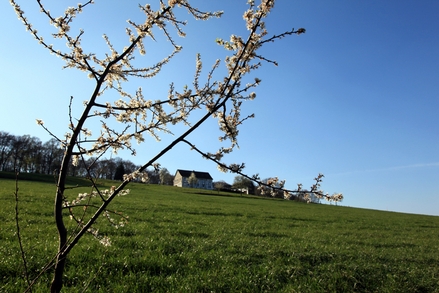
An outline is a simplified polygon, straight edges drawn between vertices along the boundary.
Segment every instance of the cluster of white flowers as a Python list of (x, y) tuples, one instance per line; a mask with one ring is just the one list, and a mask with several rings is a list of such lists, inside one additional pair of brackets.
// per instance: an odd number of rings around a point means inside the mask
[(289, 200), (292, 196), (293, 194), (292, 193), (285, 190), (284, 191), (283, 193), (284, 199)]
[(320, 202), (321, 199), (324, 199), (329, 202), (333, 202), (337, 203), (342, 201), (344, 197), (343, 198), (343, 194), (339, 193), (334, 193), (333, 195), (329, 195), (327, 192), (326, 194), (322, 191), (318, 190), (314, 192), (301, 192), (297, 193), (308, 203), (313, 202)]
[(307, 203), (309, 203), (313, 200), (312, 199), (309, 193), (305, 193), (305, 196), (304, 194), (303, 198)]
[(227, 167), (221, 164), (217, 164), (217, 168), (220, 172), (227, 173), (229, 171)]
[(179, 0), (168, 0), (168, 5), (171, 7), (173, 7), (178, 4), (179, 5), (184, 3), (187, 1)]
[(324, 176), (323, 174), (319, 173), (317, 177), (314, 178), (315, 183), (313, 184), (311, 188), (311, 192), (316, 193), (320, 193), (320, 194), (323, 192), (317, 192), (320, 190), (320, 186)]
[(123, 227), (127, 224), (128, 220), (128, 217), (124, 217), (120, 214), (117, 215), (120, 216), (120, 221), (117, 221), (112, 218), (110, 212), (108, 211), (104, 211), (103, 215), (113, 227), (117, 229)]
[(268, 178), (265, 184), (261, 184), (258, 186), (258, 190), (262, 193), (260, 194), (265, 194), (269, 193), (272, 197), (277, 197), (280, 191), (283, 191), (283, 196), (286, 200), (287, 199), (291, 198), (292, 194), (285, 190), (284, 189), (285, 184), (285, 180), (281, 180), (280, 181), (278, 177), (271, 177), (273, 178)]
[[(54, 37), (58, 38), (62, 38), (70, 31), (70, 27), (65, 17), (62, 17), (60, 16), (53, 21), (54, 26), (59, 29), (58, 33), (54, 34)], [(74, 16), (73, 14), (72, 16)]]
[(325, 194), (324, 198), (329, 202), (340, 202), (342, 201), (344, 197), (343, 194), (339, 193), (335, 193), (331, 195), (327, 194)]
[(222, 158), (224, 154), (222, 152), (218, 151), (215, 154), (211, 153), (207, 153), (206, 156), (207, 154), (206, 158), (210, 158), (216, 161), (221, 161)]
[(111, 241), (109, 237), (105, 236), (104, 236), (100, 238), (99, 241), (102, 245), (107, 247), (110, 246), (111, 246)]
[(139, 179), (140, 180), (145, 183), (149, 181), (148, 173), (146, 172), (141, 172), (137, 170), (129, 174), (124, 174), (123, 176), (123, 180), (126, 181), (131, 181)]
[[(108, 197), (112, 196), (116, 188), (114, 186), (110, 189), (101, 190), (97, 191), (93, 191), (90, 193), (80, 193), (78, 194), (76, 199), (75, 199), (70, 202), (66, 200), (64, 201), (63, 206), (66, 207), (70, 208), (81, 204), (84, 200), (100, 196), (104, 200), (110, 198)], [(117, 195), (120, 196), (128, 195), (130, 193), (130, 189), (124, 189), (119, 191)]]
[(242, 172), (242, 171), (245, 167), (245, 164), (244, 163), (240, 164), (237, 164), (233, 163), (228, 166), (228, 169), (235, 173)]
[(320, 202), (321, 198), (331, 202), (339, 202), (343, 200), (343, 195), (340, 193), (334, 193), (333, 195), (325, 194), (320, 188), (320, 183), (322, 182), (323, 174), (319, 174), (315, 179), (314, 177), (315, 182), (309, 190), (304, 190), (302, 184), (297, 184), (297, 190), (289, 190), (285, 189), (285, 180), (280, 180), (276, 177), (269, 178), (265, 181), (260, 181), (259, 175), (255, 175), (252, 177), (246, 177), (259, 184), (257, 189), (261, 195), (269, 195), (275, 197), (283, 198), (287, 200), (294, 199), (298, 199), (304, 201), (308, 203), (314, 202), (315, 203)]
[(79, 164), (79, 157), (80, 159), (79, 155), (73, 155), (72, 158), (72, 165), (74, 166), (78, 166)]
[(110, 238), (106, 236), (101, 236), (103, 235), (99, 234), (99, 230), (92, 227), (91, 227), (86, 231), (95, 237), (102, 245), (107, 247), (110, 246), (111, 246), (111, 242)]
[(79, 193), (76, 199), (71, 202), (70, 204), (67, 202), (64, 203), (69, 206), (74, 206), (79, 204), (84, 200), (89, 197), (89, 194), (87, 193)]

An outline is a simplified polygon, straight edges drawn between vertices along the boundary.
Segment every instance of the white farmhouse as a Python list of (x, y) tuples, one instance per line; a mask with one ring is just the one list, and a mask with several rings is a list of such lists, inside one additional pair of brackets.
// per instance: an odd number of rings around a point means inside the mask
[[(178, 169), (175, 174), (173, 184), (174, 186), (183, 187), (188, 187), (205, 189), (209, 189), (209, 190), (213, 189), (213, 182), (212, 184), (213, 179), (208, 172), (191, 171), (187, 170), (182, 170)], [(196, 183), (191, 184), (189, 178), (189, 177), (194, 176), (197, 180), (196, 179)]]

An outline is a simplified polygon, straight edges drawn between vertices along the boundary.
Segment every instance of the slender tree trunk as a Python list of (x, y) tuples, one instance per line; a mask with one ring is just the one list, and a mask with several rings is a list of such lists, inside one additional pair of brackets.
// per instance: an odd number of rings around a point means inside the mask
[(59, 241), (58, 253), (55, 264), (55, 270), (53, 278), (51, 285), (51, 293), (56, 293), (60, 292), (63, 284), (63, 277), (66, 260), (67, 255), (63, 252), (67, 242), (67, 231), (64, 224), (62, 214), (62, 207), (64, 187), (58, 186), (55, 201), (55, 210), (54, 210), (57, 229), (58, 229)]

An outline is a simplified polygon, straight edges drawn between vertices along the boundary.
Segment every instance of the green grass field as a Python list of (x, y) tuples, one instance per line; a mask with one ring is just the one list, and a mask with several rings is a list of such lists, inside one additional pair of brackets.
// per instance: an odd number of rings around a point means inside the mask
[[(129, 215), (129, 224), (116, 230), (103, 219), (99, 222), (100, 231), (111, 238), (112, 246), (106, 248), (87, 234), (69, 256), (66, 272), (64, 292), (103, 292), (439, 292), (439, 217), (403, 214), (325, 205), (306, 204), (288, 201), (236, 196), (214, 192), (153, 185), (131, 184), (131, 195), (117, 198), (111, 208)], [(21, 180), (19, 186), (21, 232), (32, 277), (38, 272), (56, 251), (57, 239), (52, 216), (52, 208), (55, 188), (48, 178), (43, 182)], [(0, 177), (0, 292), (22, 292), (25, 288), (22, 265), (16, 236), (15, 217), (14, 180)], [(47, 292), (51, 277), (51, 271), (41, 277), (33, 292)], [(115, 185), (108, 181), (101, 183), (107, 186)], [(71, 184), (81, 184), (81, 180), (76, 179)], [(73, 195), (82, 189), (68, 191)]]

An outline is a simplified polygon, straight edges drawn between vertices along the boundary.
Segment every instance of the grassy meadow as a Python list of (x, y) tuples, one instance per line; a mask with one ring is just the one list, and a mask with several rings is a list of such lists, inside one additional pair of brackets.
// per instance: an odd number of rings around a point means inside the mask
[[(334, 206), (309, 204), (263, 198), (248, 197), (211, 191), (132, 183), (130, 195), (117, 198), (110, 209), (124, 212), (129, 218), (129, 223), (124, 227), (113, 229), (104, 218), (99, 221), (100, 232), (110, 237), (113, 245), (105, 247), (87, 234), (69, 256), (66, 270), (64, 292), (439, 292), (439, 217), (404, 214)], [(52, 215), (55, 187), (51, 178), (40, 181), (19, 180), (19, 215), (24, 246), (31, 275), (35, 276), (56, 251), (57, 238)], [(23, 270), (15, 228), (15, 180), (0, 177), (0, 292), (23, 292), (26, 287), (22, 278)], [(47, 292), (51, 277), (51, 271), (41, 276), (32, 292)], [(68, 190), (72, 200), (75, 193), (89, 191), (89, 187)], [(101, 181), (102, 186), (116, 185), (110, 181)], [(81, 184), (81, 179), (74, 179), (72, 185)]]

